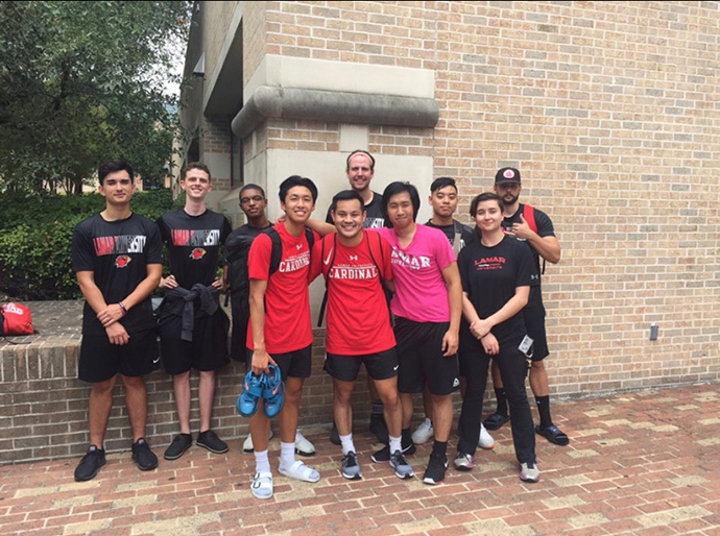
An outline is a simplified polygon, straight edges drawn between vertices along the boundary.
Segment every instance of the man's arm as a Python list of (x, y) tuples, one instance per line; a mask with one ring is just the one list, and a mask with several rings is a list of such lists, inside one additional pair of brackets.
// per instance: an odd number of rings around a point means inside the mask
[(542, 237), (530, 228), (522, 214), (520, 213), (521, 223), (514, 223), (510, 234), (518, 238), (527, 240), (531, 246), (535, 249), (540, 256), (548, 262), (556, 264), (560, 261), (561, 255), (561, 248), (558, 240), (556, 236), (546, 236)]
[(462, 292), (462, 284), (456, 261), (454, 261), (441, 271), (448, 290), (448, 295), (450, 310), (450, 326), (443, 339), (443, 346), (444, 356), (448, 357), (456, 354), (458, 349), (459, 341), (459, 329), (461, 317), (463, 309)]
[[(316, 232), (322, 237), (328, 234), (330, 234), (336, 231), (335, 226), (331, 224), (323, 222), (319, 220), (313, 219), (308, 219), (304, 225)], [(281, 216), (277, 221), (284, 221)]]
[[(159, 285), (162, 274), (162, 264), (147, 264), (147, 275), (130, 294), (118, 303), (110, 304), (99, 310), (95, 308), (88, 298), (88, 302), (97, 313), (97, 318), (105, 328), (121, 319), (132, 308), (146, 299)], [(92, 284), (100, 295), (103, 304), (105, 302), (104, 298), (97, 287), (94, 283), (94, 278), (92, 278)], [(80, 274), (89, 272), (78, 272), (78, 279), (80, 279)], [(83, 290), (83, 286), (81, 282), (81, 290)]]
[(269, 372), (268, 363), (276, 364), (266, 351), (264, 334), (265, 320), (265, 306), (264, 299), (268, 284), (267, 280), (252, 279), (250, 281), (249, 301), (250, 309), (250, 321), (254, 346), (251, 365), (252, 371), (255, 375), (259, 375), (263, 372)]

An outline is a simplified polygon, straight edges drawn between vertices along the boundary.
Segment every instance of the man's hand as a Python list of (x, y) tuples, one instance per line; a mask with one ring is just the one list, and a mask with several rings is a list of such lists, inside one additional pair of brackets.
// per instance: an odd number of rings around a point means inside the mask
[(522, 214), (520, 214), (521, 223), (513, 223), (512, 228), (512, 232), (508, 233), (520, 239), (529, 240), (535, 233), (529, 226), (527, 222)]
[(110, 343), (118, 345), (124, 345), (128, 343), (130, 338), (127, 332), (122, 324), (116, 322), (105, 327)]
[(485, 319), (478, 319), (470, 324), (470, 330), (474, 337), (479, 340), (489, 333), (493, 326)]
[(225, 287), (223, 281), (220, 279), (216, 278), (211, 285), (213, 287), (220, 292), (224, 290)]
[(448, 330), (445, 334), (442, 341), (442, 349), (444, 357), (451, 357), (457, 353), (459, 344), (457, 331)]
[(125, 312), (118, 303), (114, 303), (116, 304), (111, 304), (97, 314), (97, 318), (105, 328), (116, 322), (125, 315)]
[(161, 280), (159, 286), (161, 288), (174, 289), (178, 287), (178, 284), (174, 276), (175, 275), (170, 274), (167, 278), (161, 278)]
[(492, 333), (488, 333), (486, 336), (481, 339), (481, 343), (486, 354), (493, 356), (499, 354), (499, 344), (496, 338)]
[(251, 368), (254, 375), (258, 376), (262, 373), (269, 373), (269, 369), (268, 366), (271, 362), (274, 366), (276, 363), (270, 356), (265, 349), (254, 350), (252, 357)]

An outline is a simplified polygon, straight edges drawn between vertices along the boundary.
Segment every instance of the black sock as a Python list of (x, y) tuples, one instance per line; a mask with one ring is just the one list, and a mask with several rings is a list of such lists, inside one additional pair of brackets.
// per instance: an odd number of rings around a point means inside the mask
[(446, 456), (447, 448), (447, 442), (440, 442), (436, 440), (433, 442), (432, 454), (437, 455), (443, 456), (444, 457)]
[(505, 391), (504, 387), (502, 388), (496, 388), (494, 389), (496, 397), (497, 402), (497, 406), (496, 413), (497, 413), (505, 417), (508, 415), (507, 400)]
[(378, 399), (376, 400), (372, 400), (372, 406), (371, 413), (372, 415), (376, 415), (378, 414), (383, 415), (384, 412), (382, 400)]
[(538, 411), (540, 418), (540, 428), (546, 428), (553, 425), (550, 410), (550, 396), (542, 396), (540, 397), (536, 397), (536, 403)]

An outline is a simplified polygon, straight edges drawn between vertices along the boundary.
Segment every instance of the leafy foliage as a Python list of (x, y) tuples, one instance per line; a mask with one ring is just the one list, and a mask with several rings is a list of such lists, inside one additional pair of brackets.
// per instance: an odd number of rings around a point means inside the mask
[(90, 178), (100, 162), (123, 157), (130, 161), (140, 174), (149, 178), (163, 176), (172, 151), (175, 99), (165, 91), (176, 52), (167, 43), (184, 39), (188, 28), (188, 2), (174, 1), (133, 2), (129, 1), (7, 1), (0, 4), (0, 122), (0, 190), (62, 188), (79, 195), (83, 181)]
[[(26, 192), (13, 192), (0, 195), (0, 291), (19, 299), (28, 300), (68, 299), (81, 297), (71, 262), (71, 240), (75, 225), (84, 219), (102, 210), (105, 205), (104, 199), (98, 194), (79, 196), (64, 196)], [(181, 208), (185, 202), (182, 196), (173, 201), (170, 190), (154, 190), (147, 192), (137, 192), (133, 198), (132, 211), (154, 221), (165, 212)]]

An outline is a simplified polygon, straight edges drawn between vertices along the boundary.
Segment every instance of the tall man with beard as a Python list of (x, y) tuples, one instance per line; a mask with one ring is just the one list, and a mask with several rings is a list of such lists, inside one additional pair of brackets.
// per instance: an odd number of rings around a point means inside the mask
[(197, 162), (188, 165), (180, 184), (186, 195), (185, 205), (183, 209), (165, 214), (159, 218), (158, 223), (163, 240), (167, 243), (171, 275), (161, 281), (160, 286), (169, 290), (163, 302), (159, 315), (162, 359), (165, 369), (172, 377), (180, 430), (166, 450), (164, 456), (168, 460), (175, 460), (182, 456), (192, 443), (190, 424), (191, 391), (190, 386), (190, 369), (194, 368), (199, 371), (199, 389), (200, 423), (196, 444), (216, 454), (227, 452), (228, 447), (211, 428), (211, 418), (215, 387), (216, 371), (228, 363), (227, 338), (229, 319), (220, 306), (218, 291), (222, 289), (222, 279), (217, 277), (222, 244), (232, 229), (225, 217), (208, 209), (205, 200), (213, 187), (209, 169), (204, 164)]
[(104, 439), (112, 405), (113, 389), (119, 375), (126, 389), (126, 406), (133, 434), (132, 457), (142, 471), (157, 468), (158, 460), (145, 440), (147, 413), (147, 392), (142, 376), (156, 369), (158, 360), (154, 320), (149, 295), (158, 285), (162, 272), (162, 245), (157, 227), (154, 223), (131, 212), (130, 205), (135, 189), (133, 169), (126, 161), (104, 163), (98, 170), (99, 192), (105, 199), (106, 206), (103, 211), (79, 223), (72, 234), (72, 262), (80, 289), (86, 301), (83, 314), (83, 334), (79, 363), (79, 379), (93, 384), (89, 399), (89, 430), (90, 447), (75, 470), (75, 481), (91, 480), (105, 463)]
[[(520, 172), (516, 168), (502, 168), (496, 173), (494, 190), (502, 199), (504, 204), (503, 217), (503, 228), (506, 233), (526, 243), (530, 249), (537, 269), (540, 275), (540, 258), (553, 264), (558, 264), (561, 256), (561, 247), (555, 235), (552, 222), (548, 215), (541, 211), (520, 203), (519, 199), (522, 189)], [(523, 311), (528, 336), (534, 340), (532, 362), (529, 376), (531, 388), (534, 394), (541, 422), (535, 428), (535, 432), (556, 445), (565, 446), (570, 442), (568, 436), (553, 424), (550, 409), (549, 382), (544, 360), (549, 354), (545, 325), (545, 309), (542, 302), (541, 285), (531, 287), (528, 304)], [(493, 361), (492, 372), (497, 401), (497, 410), (482, 423), (490, 430), (497, 429), (509, 420), (507, 413), (507, 402), (498, 368)], [(534, 219), (534, 224), (528, 221), (526, 216)]]

